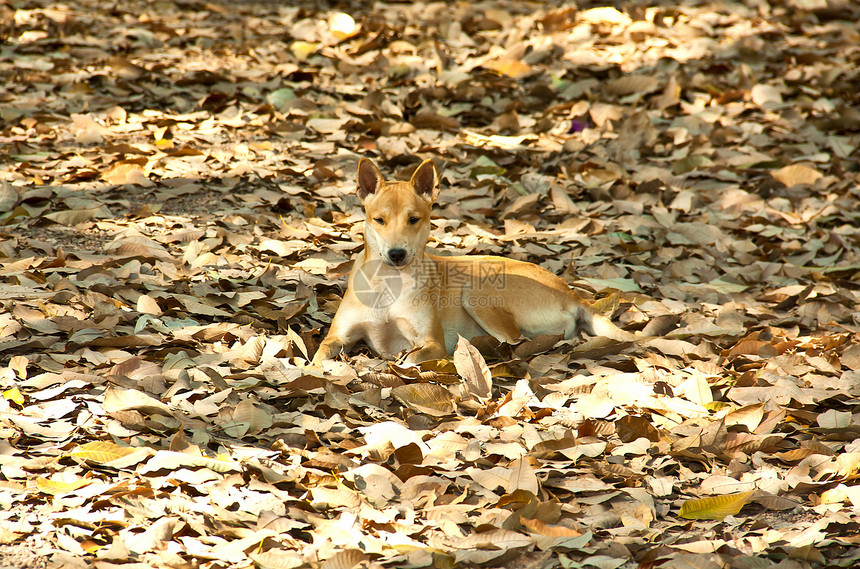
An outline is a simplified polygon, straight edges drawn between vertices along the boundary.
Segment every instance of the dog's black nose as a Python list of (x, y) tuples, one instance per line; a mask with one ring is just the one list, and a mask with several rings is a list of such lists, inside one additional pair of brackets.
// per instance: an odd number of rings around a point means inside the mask
[(407, 254), (406, 250), (402, 248), (395, 248), (388, 251), (388, 257), (393, 264), (398, 266), (402, 264), (406, 258)]

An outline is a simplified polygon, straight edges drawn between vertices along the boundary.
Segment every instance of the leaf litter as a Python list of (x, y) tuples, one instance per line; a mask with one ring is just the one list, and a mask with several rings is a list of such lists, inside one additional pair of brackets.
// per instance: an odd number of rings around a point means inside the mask
[[(355, 4), (347, 13), (310, 3), (124, 2), (108, 8), (92, 1), (1, 3), (0, 100), (0, 563), (13, 566), (110, 567), (488, 566), (497, 567), (851, 567), (857, 564), (860, 455), (860, 351), (858, 337), (860, 117), (857, 106), (860, 12), (853, 4), (797, 1), (558, 6), (520, 2)], [(436, 209), (430, 246), (445, 251), (505, 255), (542, 264), (626, 327), (650, 337), (636, 345), (542, 337), (508, 347), (486, 337), (461, 342), (451, 360), (405, 369), (359, 348), (321, 373), (306, 366), (337, 308), (359, 240), (360, 206), (353, 193), (355, 165), (360, 156), (373, 156), (388, 176), (405, 178), (424, 157), (436, 159), (445, 185)]]

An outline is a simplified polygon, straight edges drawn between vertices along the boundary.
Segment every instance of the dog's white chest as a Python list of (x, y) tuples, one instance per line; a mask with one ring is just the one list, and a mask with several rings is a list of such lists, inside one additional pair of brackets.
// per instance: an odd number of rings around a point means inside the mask
[(361, 319), (365, 340), (375, 352), (390, 356), (413, 348), (425, 338), (433, 324), (434, 306), (432, 294), (433, 267), (427, 266), (414, 267), (398, 270), (381, 263), (377, 266), (367, 262), (356, 274), (352, 280), (352, 292), (362, 307)]

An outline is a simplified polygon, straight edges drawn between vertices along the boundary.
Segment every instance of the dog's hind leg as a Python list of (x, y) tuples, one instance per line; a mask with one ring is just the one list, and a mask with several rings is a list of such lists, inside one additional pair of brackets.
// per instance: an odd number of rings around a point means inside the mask
[[(514, 317), (510, 312), (503, 308), (483, 306), (469, 306), (467, 302), (465, 310), (485, 332), (502, 342), (511, 343), (515, 343), (523, 336)], [(478, 299), (478, 297), (465, 296), (465, 300)]]

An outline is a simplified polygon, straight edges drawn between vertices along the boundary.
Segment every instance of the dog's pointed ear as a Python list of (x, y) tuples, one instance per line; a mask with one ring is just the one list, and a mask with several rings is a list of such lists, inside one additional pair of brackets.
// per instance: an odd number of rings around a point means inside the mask
[(362, 201), (366, 199), (369, 195), (374, 194), (378, 191), (384, 182), (382, 174), (372, 161), (366, 158), (362, 158), (359, 163), (357, 175), (357, 194)]
[(438, 196), (440, 190), (439, 185), (439, 179), (433, 160), (429, 159), (422, 162), (415, 171), (412, 176), (410, 182), (414, 188), (416, 193), (425, 197), (433, 203)]

